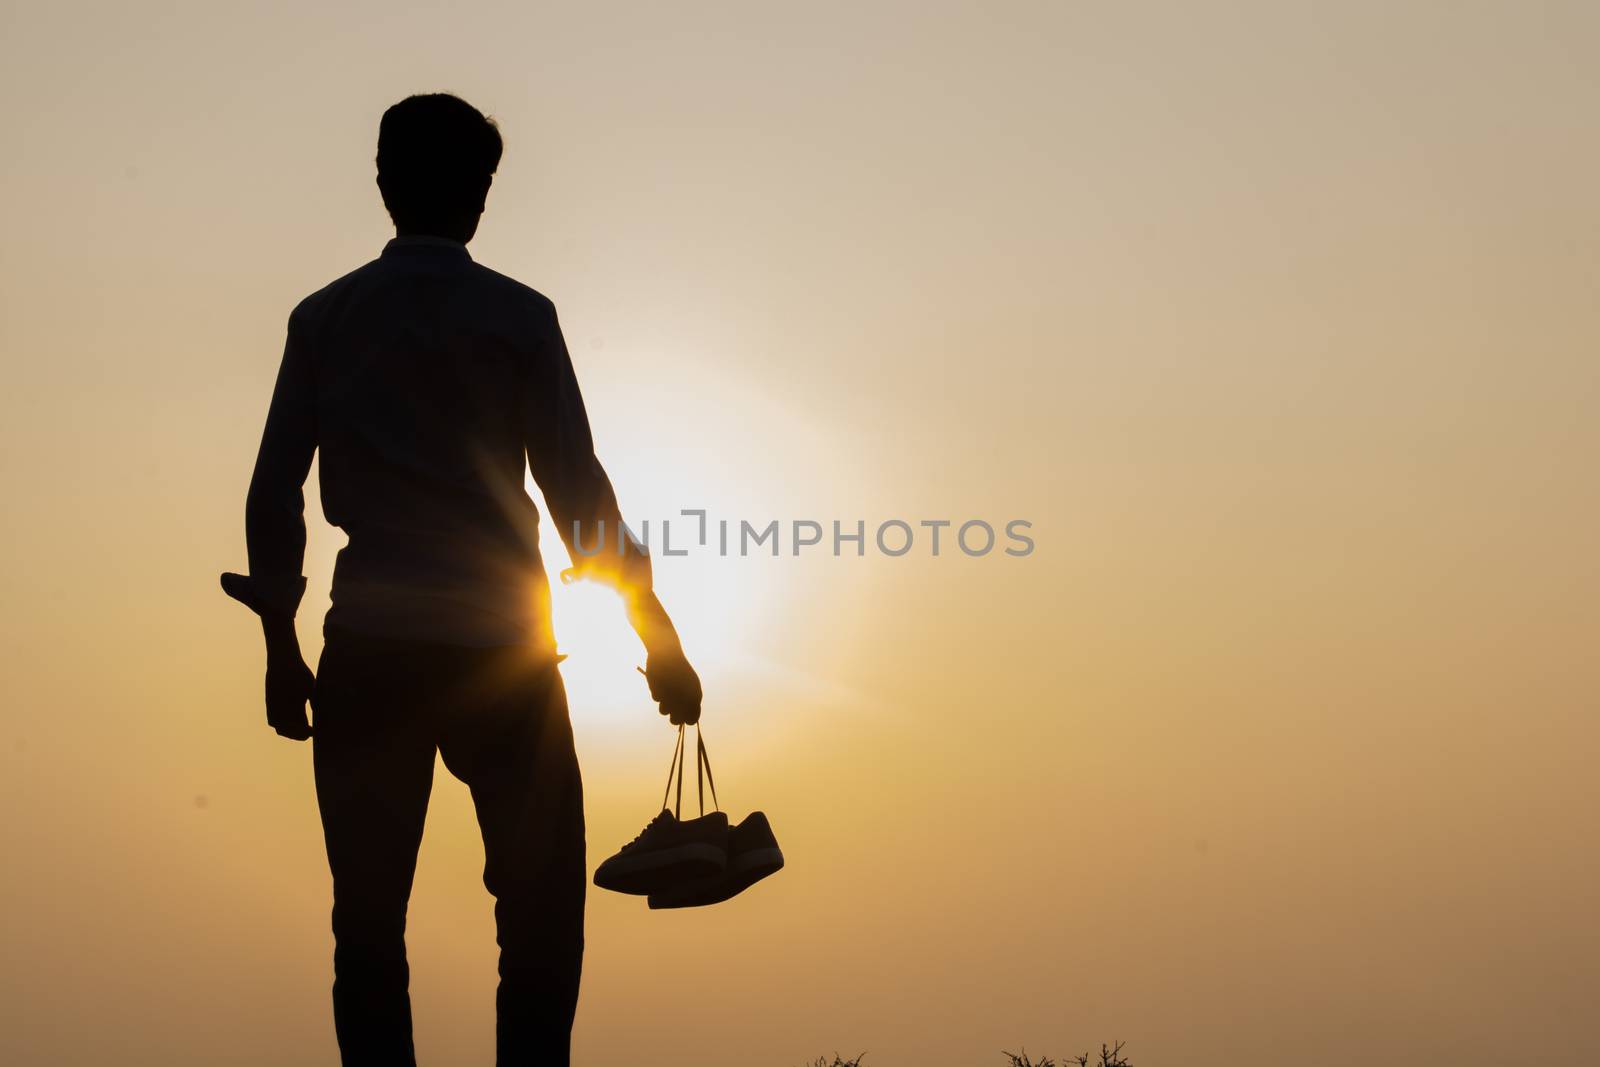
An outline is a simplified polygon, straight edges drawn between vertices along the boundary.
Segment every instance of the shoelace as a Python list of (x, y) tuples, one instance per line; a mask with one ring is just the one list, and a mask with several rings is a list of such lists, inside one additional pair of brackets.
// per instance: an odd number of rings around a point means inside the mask
[[(681, 820), (682, 789), (683, 785), (682, 776), (686, 729), (680, 725), (663, 801), (663, 808), (639, 834), (619, 851), (627, 851), (639, 845), (641, 841), (667, 819)], [(705, 814), (703, 802), (703, 787), (709, 783), (715, 809), (720, 810), (717, 800), (715, 786), (704, 742), (697, 724), (697, 790), (702, 818)], [(677, 814), (667, 807), (675, 776), (677, 780)]]
[(669, 811), (663, 810), (655, 816), (647, 826), (631, 841), (622, 847), (621, 851), (626, 851), (634, 847), (645, 837), (649, 834), (669, 815)]
[[(686, 726), (680, 724), (662, 802), (663, 812), (672, 811), (681, 820), (686, 734)], [(704, 794), (706, 786), (710, 787), (714, 810), (721, 811), (700, 724), (696, 723), (697, 769), (697, 800), (701, 817), (706, 814), (704, 807)], [(677, 796), (672, 808), (668, 809), (668, 802), (672, 795), (674, 777), (677, 783)]]

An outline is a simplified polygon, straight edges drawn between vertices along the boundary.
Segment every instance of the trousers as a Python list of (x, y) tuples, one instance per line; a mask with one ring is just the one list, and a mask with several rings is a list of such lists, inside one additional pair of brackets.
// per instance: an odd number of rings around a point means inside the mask
[(470, 789), (485, 848), (484, 884), (494, 899), (499, 959), (496, 1044), (499, 1067), (567, 1065), (581, 974), (586, 877), (582, 789), (563, 683), (553, 659), (520, 647), (479, 648), (394, 640), (329, 629), (317, 674), (313, 698), (315, 783), (333, 885), (334, 976), (333, 1001), (336, 1034), (344, 1065), (415, 1065), (405, 939), (406, 916), (438, 753), (448, 771)]

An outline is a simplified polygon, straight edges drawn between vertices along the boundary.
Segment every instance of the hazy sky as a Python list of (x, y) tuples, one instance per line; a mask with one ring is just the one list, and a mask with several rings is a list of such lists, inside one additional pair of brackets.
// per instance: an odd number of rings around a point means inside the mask
[[(1120, 1037), (1139, 1066), (1501, 1062), (1528, 1049), (1552, 1065), (1600, 1059), (1597, 802), (1600, 452), (1600, 14), (1592, 4), (1306, 4), (21, 4), (6, 0), (0, 24), (5, 235), (0, 244), (3, 740), (0, 744), (0, 1061), (21, 1064), (333, 1064), (328, 882), (306, 748), (276, 738), (262, 722), (260, 632), (215, 582), (244, 563), (243, 498), (291, 306), (376, 253), (389, 233), (371, 175), (378, 115), (410, 92), (453, 90), (498, 119), (508, 144), (473, 256), (548, 293), (560, 310), (605, 460), (630, 517), (658, 520), (700, 506), (716, 521), (1030, 520), (1032, 556), (911, 553), (660, 560), (659, 584), (706, 679), (706, 735), (729, 808), (769, 812), (790, 867), (727, 906), (675, 914), (591, 890), (579, 1062), (785, 1067), (836, 1049), (882, 1067), (993, 1065), (1002, 1046), (1058, 1055)], [(492, 1049), (493, 923), (466, 789), (440, 775), (421, 858), (409, 934), (419, 1054), (431, 1065), (483, 1064)], [(641, 653), (604, 593), (559, 590), (556, 606), (587, 789), (591, 865), (631, 838), (653, 811), (672, 742), (632, 669)], [(321, 524), (314, 493), (303, 638), (314, 654), (338, 533)]]

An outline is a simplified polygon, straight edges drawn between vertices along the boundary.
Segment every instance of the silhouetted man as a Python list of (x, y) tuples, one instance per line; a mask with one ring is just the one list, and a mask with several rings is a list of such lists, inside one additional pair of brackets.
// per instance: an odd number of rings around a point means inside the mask
[[(503, 148), (494, 123), (455, 96), (411, 96), (387, 110), (380, 123), (376, 180), (398, 234), (376, 259), (305, 299), (294, 311), (247, 502), (249, 576), (225, 575), (226, 590), (259, 612), (267, 644), (266, 717), (280, 735), (299, 740), (312, 736), (305, 705), (315, 708), (314, 775), (334, 887), (334, 1015), (345, 1064), (414, 1064), (403, 929), (437, 752), (471, 791), (486, 849), (485, 884), (494, 897), (500, 951), (497, 1043), (499, 1064), (567, 1064), (581, 968), (585, 865), (581, 784), (551, 626), (548, 582), (537, 549), (537, 511), (523, 489), (525, 456), (579, 573), (617, 585), (647, 650), (650, 691), (674, 724), (698, 720), (702, 688), (651, 588), (650, 560), (630, 547), (619, 553), (621, 521), (612, 486), (594, 454), (588, 420), (553, 305), (540, 293), (476, 263), (467, 255)], [(315, 679), (303, 660), (292, 622), (304, 589), (303, 483), (318, 450), (323, 510), (350, 538), (337, 560), (322, 656)]]

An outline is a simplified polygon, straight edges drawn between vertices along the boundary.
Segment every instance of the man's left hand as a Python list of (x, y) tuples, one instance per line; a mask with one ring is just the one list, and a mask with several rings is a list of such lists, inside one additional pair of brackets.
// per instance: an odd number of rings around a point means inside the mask
[(292, 655), (269, 655), (266, 677), (266, 706), (268, 723), (280, 736), (299, 741), (307, 740), (312, 733), (306, 706), (313, 693), (314, 676), (297, 651)]

